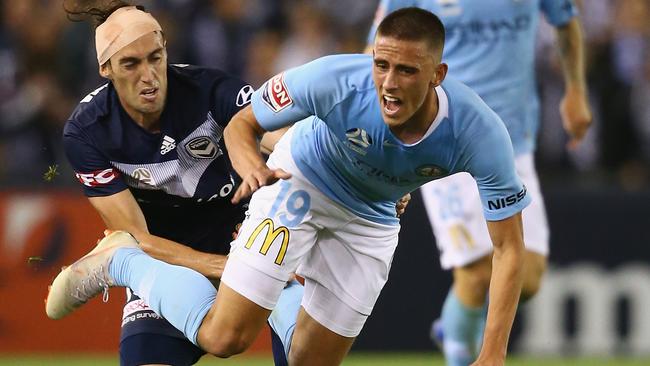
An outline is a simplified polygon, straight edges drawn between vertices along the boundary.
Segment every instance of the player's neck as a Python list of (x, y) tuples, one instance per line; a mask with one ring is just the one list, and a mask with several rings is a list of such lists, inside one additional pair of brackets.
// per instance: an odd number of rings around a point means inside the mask
[(412, 144), (421, 140), (425, 135), (438, 114), (439, 104), (437, 93), (434, 88), (432, 88), (423, 104), (420, 108), (406, 123), (391, 129), (394, 135), (401, 141), (406, 144)]
[(126, 112), (131, 118), (134, 122), (144, 129), (149, 132), (154, 133), (160, 132), (160, 118), (162, 111), (154, 113), (143, 113), (123, 106)]

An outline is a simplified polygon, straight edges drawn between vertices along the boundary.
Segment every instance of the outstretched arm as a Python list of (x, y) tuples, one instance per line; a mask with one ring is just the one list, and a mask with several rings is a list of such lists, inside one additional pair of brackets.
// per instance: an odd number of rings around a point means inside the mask
[(566, 25), (557, 28), (557, 40), (561, 61), (565, 83), (565, 94), (560, 105), (560, 111), (564, 127), (572, 139), (569, 146), (576, 146), (584, 137), (592, 121), (592, 116), (588, 99), (588, 92), (585, 77), (585, 61), (582, 30), (580, 21), (577, 17), (573, 17)]
[(221, 277), (226, 261), (226, 256), (201, 252), (181, 244), (149, 233), (144, 216), (141, 210), (130, 191), (127, 189), (112, 195), (100, 197), (89, 197), (89, 200), (101, 216), (109, 230), (123, 230), (129, 232), (139, 241), (142, 248), (146, 253), (155, 258), (171, 264), (183, 266), (193, 269), (211, 279), (217, 279)]
[(522, 269), (524, 252), (523, 235), (521, 212), (501, 221), (488, 221), (488, 228), (494, 247), (491, 281), (489, 292), (489, 304), (488, 313), (482, 348), (477, 360), (472, 366), (485, 365), (504, 365), (508, 340), (515, 315), (522, 285)]

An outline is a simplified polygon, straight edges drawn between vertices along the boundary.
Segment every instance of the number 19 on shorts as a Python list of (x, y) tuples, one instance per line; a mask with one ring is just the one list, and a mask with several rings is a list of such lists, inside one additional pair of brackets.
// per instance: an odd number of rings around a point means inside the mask
[[(250, 249), (256, 240), (262, 232), (266, 233), (264, 239), (260, 248), (259, 253), (266, 256), (274, 243), (279, 244), (280, 248), (276, 257), (274, 263), (281, 266), (287, 252), (290, 236), (290, 231), (287, 226), (291, 227), (300, 223), (310, 208), (311, 198), (307, 192), (303, 190), (297, 190), (288, 195), (292, 184), (288, 181), (282, 180), (280, 183), (280, 190), (277, 197), (268, 213), (266, 218), (254, 229), (245, 245), (245, 249)], [(276, 228), (273, 219), (275, 216), (282, 225)], [(285, 210), (280, 209), (284, 206)]]

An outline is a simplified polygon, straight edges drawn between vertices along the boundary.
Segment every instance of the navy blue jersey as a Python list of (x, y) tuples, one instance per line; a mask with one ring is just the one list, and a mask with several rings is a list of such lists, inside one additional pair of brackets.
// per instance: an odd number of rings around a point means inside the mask
[(168, 94), (160, 120), (160, 131), (155, 133), (147, 131), (138, 125), (130, 118), (121, 105), (113, 85), (109, 82), (91, 93), (82, 100), (65, 125), (63, 138), (66, 154), (88, 197), (106, 196), (130, 189), (145, 215), (149, 231), (153, 234), (183, 243), (206, 252), (226, 252), (233, 226), (243, 218), (243, 207), (230, 205), (230, 198), (238, 181), (222, 141), (223, 130), (233, 115), (249, 103), (253, 88), (244, 82), (220, 71), (184, 65), (169, 65), (168, 70)]

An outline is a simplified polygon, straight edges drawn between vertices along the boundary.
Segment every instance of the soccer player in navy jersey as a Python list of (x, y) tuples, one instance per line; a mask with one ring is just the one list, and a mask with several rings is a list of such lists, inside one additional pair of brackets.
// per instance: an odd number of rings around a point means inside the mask
[[(398, 9), (414, 6), (433, 12), (439, 16), (447, 31), (447, 36), (443, 59), (449, 66), (449, 75), (471, 87), (504, 121), (514, 148), (516, 168), (534, 202), (523, 211), (524, 239), (526, 249), (522, 299), (529, 299), (538, 292), (549, 252), (549, 232), (544, 205), (534, 162), (534, 154), (539, 116), (539, 102), (536, 90), (534, 44), (541, 15), (557, 29), (558, 48), (565, 79), (565, 94), (560, 108), (564, 126), (574, 145), (583, 138), (591, 122), (585, 75), (581, 27), (575, 4), (572, 0), (528, 0), (524, 1), (502, 0), (462, 0), (445, 2), (432, 0), (381, 0), (376, 15), (376, 19), (368, 37), (368, 48), (372, 48), (376, 27), (386, 15)], [(442, 346), (448, 366), (466, 366), (471, 362), (480, 348), (487, 309), (486, 295), (489, 287), (492, 265), (492, 243), (482, 215), (479, 194), (474, 179), (467, 174), (458, 174), (424, 185), (421, 191), (440, 253), (440, 262), (443, 269), (452, 269), (454, 281), (444, 304), (440, 320), (435, 322), (432, 328), (432, 337)]]
[[(286, 282), (294, 271), (305, 278), (305, 287), (295, 328), (278, 333), (283, 337), (291, 332), (289, 355), (291, 365), (340, 365), (371, 312), (388, 277), (400, 227), (395, 211), (397, 199), (427, 182), (458, 172), (469, 172), (477, 181), (495, 252), (486, 338), (475, 365), (504, 365), (510, 330), (520, 294), (524, 251), (520, 212), (531, 200), (515, 171), (512, 146), (503, 122), (472, 90), (452, 79), (445, 79), (447, 67), (441, 60), (445, 29), (435, 14), (410, 7), (392, 13), (379, 24), (374, 55), (340, 55), (324, 57), (275, 76), (253, 94), (251, 104), (237, 113), (223, 134), (234, 167), (243, 179), (232, 199), (233, 204), (252, 194), (249, 212), (232, 246), (218, 291), (199, 272), (153, 259), (139, 248), (137, 241), (122, 230), (104, 237), (91, 252), (61, 272), (54, 281), (45, 307), (49, 318), (61, 319), (110, 286), (132, 287), (153, 308), (202, 349), (223, 358), (245, 351), (277, 308), (283, 309)], [(278, 142), (266, 163), (259, 152), (259, 139), (264, 132), (295, 124)]]
[[(168, 65), (164, 35), (157, 22), (150, 14), (118, 1), (110, 7), (81, 8), (67, 4), (69, 13), (76, 16), (91, 13), (96, 15), (99, 73), (109, 81), (85, 97), (74, 111), (65, 126), (63, 139), (66, 154), (90, 202), (103, 219), (108, 229), (128, 231), (138, 240), (142, 249), (155, 258), (194, 269), (215, 282), (221, 277), (235, 226), (243, 220), (246, 204), (232, 204), (230, 200), (239, 179), (232, 168), (222, 141), (223, 131), (230, 119), (241, 109), (249, 104), (253, 89), (250, 85), (221, 71), (185, 65)], [(205, 352), (187, 340), (183, 334), (158, 315), (134, 292), (127, 290), (127, 302), (124, 308), (121, 333), (120, 360), (123, 365), (161, 364), (186, 365), (195, 363)], [(270, 150), (275, 136), (268, 134), (262, 141)], [(110, 15), (112, 22), (103, 23)]]

